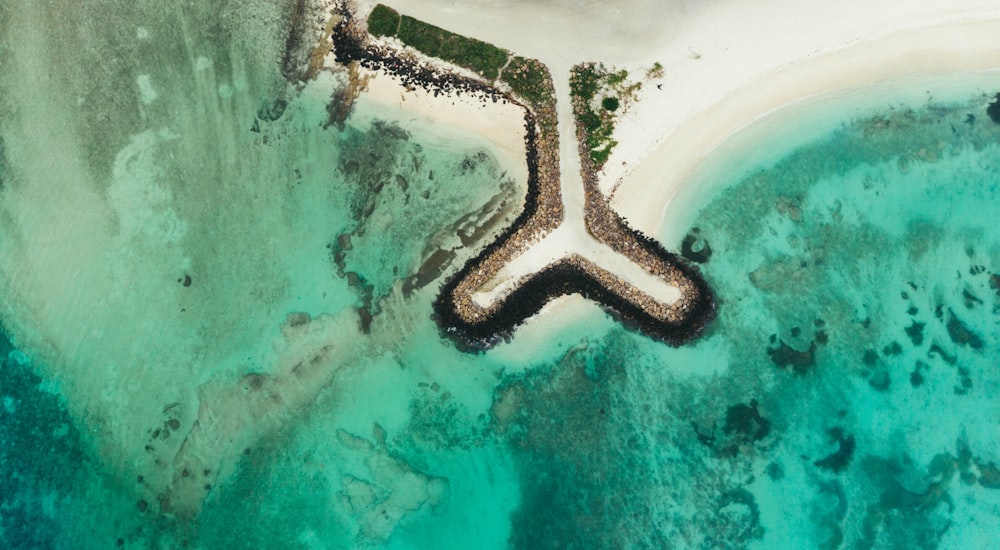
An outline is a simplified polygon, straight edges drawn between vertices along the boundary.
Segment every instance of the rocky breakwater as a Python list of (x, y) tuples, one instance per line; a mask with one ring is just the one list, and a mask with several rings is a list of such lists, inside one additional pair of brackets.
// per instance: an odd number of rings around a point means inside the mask
[[(517, 60), (516, 74), (501, 75), (494, 81), (446, 67), (443, 62), (409, 50), (401, 50), (388, 41), (376, 41), (356, 20), (352, 9), (344, 7), (332, 39), (337, 60), (344, 65), (358, 64), (371, 70), (382, 71), (400, 79), (406, 87), (418, 86), (437, 95), (467, 94), (485, 101), (507, 101), (524, 108), (526, 161), (528, 170), (528, 188), (523, 209), (511, 225), (446, 281), (433, 305), (435, 318), (444, 333), (465, 350), (485, 350), (510, 337), (517, 326), (554, 298), (575, 293), (598, 302), (628, 326), (676, 346), (697, 335), (714, 313), (713, 295), (696, 270), (651, 239), (633, 230), (607, 206), (606, 200), (597, 191), (595, 170), (584, 160), (584, 180), (587, 186), (587, 226), (594, 236), (680, 290), (682, 298), (671, 304), (663, 304), (605, 269), (573, 253), (520, 281), (507, 295), (481, 306), (472, 296), (492, 282), (503, 267), (561, 224), (564, 216), (559, 163), (559, 136), (554, 85), (548, 69), (538, 61), (510, 56), (508, 66)], [(526, 77), (533, 82), (532, 94), (517, 94), (508, 83)]]
[[(588, 231), (594, 238), (636, 263), (646, 271), (678, 289), (681, 297), (671, 304), (662, 303), (639, 289), (596, 266), (587, 268), (607, 289), (628, 300), (632, 311), (619, 313), (637, 321), (641, 329), (648, 334), (674, 344), (682, 343), (700, 334), (706, 324), (714, 318), (716, 307), (714, 295), (697, 268), (679, 256), (669, 252), (657, 241), (629, 226), (623, 218), (613, 211), (606, 196), (599, 189), (598, 176), (587, 147), (587, 128), (576, 116), (576, 134), (585, 194), (585, 224)], [(574, 114), (583, 112), (582, 98), (574, 96)]]

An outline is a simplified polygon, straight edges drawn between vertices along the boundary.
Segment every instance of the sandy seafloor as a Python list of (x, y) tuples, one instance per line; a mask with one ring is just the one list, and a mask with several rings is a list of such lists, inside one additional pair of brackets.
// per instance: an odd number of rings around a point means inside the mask
[[(1000, 303), (1000, 128), (984, 112), (1000, 81), (992, 74), (921, 77), (799, 105), (753, 126), (714, 153), (673, 204), (660, 232), (669, 248), (695, 226), (714, 252), (702, 270), (719, 296), (719, 317), (694, 344), (675, 350), (624, 329), (598, 308), (573, 297), (562, 300), (520, 329), (512, 341), (482, 355), (463, 354), (441, 337), (429, 316), (435, 283), (407, 297), (400, 289), (430, 246), (457, 246), (453, 225), (497, 195), (524, 193), (520, 164), (477, 136), (406, 117), (373, 125), (379, 106), (363, 101), (345, 127), (322, 127), (333, 79), (326, 74), (300, 92), (289, 91), (278, 68), (285, 35), (282, 14), (270, 2), (212, 6), (100, 2), (69, 17), (61, 3), (0, 5), (0, 319), (0, 546), (19, 548), (667, 548), (988, 548), (1000, 528), (1000, 373), (997, 369)], [(368, 298), (379, 303), (367, 335), (356, 311)], [(333, 249), (357, 278), (337, 275)], [(347, 251), (337, 237), (352, 233)]]

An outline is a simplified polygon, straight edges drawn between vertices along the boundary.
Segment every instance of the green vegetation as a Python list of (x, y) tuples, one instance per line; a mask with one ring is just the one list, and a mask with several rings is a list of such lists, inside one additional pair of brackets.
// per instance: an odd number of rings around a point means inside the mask
[[(604, 166), (617, 142), (612, 138), (616, 117), (626, 111), (642, 86), (642, 82), (630, 82), (628, 70), (612, 71), (602, 64), (586, 63), (574, 67), (571, 74), (571, 93), (573, 97), (574, 112), (577, 122), (586, 130), (586, 145), (595, 169), (600, 170)], [(648, 80), (655, 75), (662, 75), (663, 67), (657, 62), (646, 74)]]
[[(574, 111), (577, 121), (586, 131), (586, 145), (595, 169), (602, 169), (617, 142), (612, 139), (614, 117), (612, 109), (596, 109), (594, 105), (596, 97), (604, 90), (610, 88), (609, 82), (611, 76), (615, 76), (618, 81), (627, 78), (627, 73), (620, 79), (613, 73), (608, 72), (603, 65), (587, 63), (575, 66), (572, 71), (570, 80), (571, 92), (574, 97)], [(617, 107), (618, 99), (608, 96), (604, 99), (614, 99)]]
[(554, 97), (554, 91), (552, 82), (547, 70), (543, 64), (537, 60), (518, 56), (513, 56), (504, 71), (502, 80), (510, 86), (513, 92), (533, 105), (540, 105), (547, 102), (551, 102)]
[(664, 69), (661, 63), (657, 62), (654, 62), (653, 66), (647, 71), (646, 76), (647, 80), (655, 79), (659, 79), (664, 77)]
[(368, 30), (370, 34), (377, 36), (395, 36), (399, 30), (400, 24), (400, 14), (393, 9), (379, 3), (372, 11), (368, 18)]
[(432, 57), (436, 57), (474, 71), (491, 81), (497, 78), (500, 68), (505, 65), (510, 54), (505, 50), (478, 40), (461, 36), (432, 25), (420, 21), (408, 16), (401, 16), (397, 36), (402, 42)]
[(537, 60), (513, 55), (508, 51), (478, 40), (462, 36), (399, 13), (390, 7), (378, 3), (368, 17), (368, 32), (376, 36), (397, 37), (400, 41), (428, 56), (437, 58), (471, 70), (491, 81), (496, 80), (503, 68), (502, 81), (508, 84), (514, 93), (534, 107), (552, 103), (554, 99), (554, 88), (547, 68)]

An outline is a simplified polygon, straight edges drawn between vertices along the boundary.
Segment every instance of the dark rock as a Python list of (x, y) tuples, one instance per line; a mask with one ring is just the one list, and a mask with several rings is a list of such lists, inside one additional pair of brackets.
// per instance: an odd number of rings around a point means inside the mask
[(974, 295), (966, 289), (963, 292), (963, 297), (964, 303), (967, 309), (972, 309), (976, 305), (982, 305), (983, 301)]
[(416, 272), (404, 281), (402, 289), (405, 296), (410, 296), (414, 290), (421, 289), (434, 280), (441, 276), (456, 256), (454, 251), (442, 249), (438, 249), (427, 258)]
[(303, 68), (307, 63), (311, 45), (302, 38), (308, 35), (305, 29), (309, 26), (306, 0), (295, 0), (287, 4), (290, 11), (285, 19), (287, 26), (284, 30), (286, 38), (280, 66), (282, 74), (290, 82), (298, 81), (305, 72)]
[(781, 368), (791, 368), (795, 374), (805, 374), (811, 367), (815, 366), (816, 362), (815, 357), (816, 343), (813, 341), (807, 351), (799, 351), (787, 345), (784, 341), (780, 341), (780, 346), (777, 348), (769, 348), (768, 353), (775, 365)]
[(917, 361), (913, 370), (910, 375), (910, 382), (912, 386), (917, 387), (923, 384), (925, 379), (921, 371), (925, 371), (929, 369), (929, 365), (921, 361)]
[(833, 453), (824, 458), (813, 462), (817, 467), (829, 470), (835, 473), (843, 471), (849, 464), (855, 449), (855, 439), (852, 435), (848, 434), (841, 427), (834, 427), (827, 431), (828, 437), (838, 445), (838, 449)]
[(272, 122), (278, 120), (283, 114), (288, 104), (284, 99), (276, 99), (271, 105), (265, 106), (261, 106), (258, 110), (257, 117), (262, 120)]
[(889, 373), (884, 367), (877, 369), (869, 375), (868, 380), (869, 385), (874, 389), (881, 392), (888, 390), (891, 380)]
[(998, 94), (994, 100), (987, 108), (986, 112), (990, 119), (995, 123), (1000, 124), (1000, 94)]
[(364, 280), (361, 275), (356, 272), (346, 272), (346, 276), (349, 286), (356, 288), (360, 288), (364, 286)]
[(926, 323), (921, 323), (914, 320), (911, 325), (904, 330), (914, 346), (918, 346), (922, 344), (923, 340), (923, 331)]
[(361, 328), (364, 334), (369, 334), (371, 325), (373, 318), (372, 314), (367, 308), (361, 307), (356, 309), (359, 315)]
[(954, 391), (955, 395), (966, 395), (972, 388), (972, 380), (968, 368), (962, 367), (958, 367), (959, 385), (955, 386)]
[(934, 358), (938, 356), (943, 360), (949, 365), (956, 365), (957, 359), (955, 356), (947, 354), (939, 345), (935, 344), (930, 347), (928, 351), (927, 357)]
[(953, 311), (949, 310), (950, 314), (950, 318), (947, 324), (947, 328), (949, 336), (954, 343), (965, 346), (966, 345), (974, 349), (981, 349), (984, 344), (981, 338), (971, 330), (955, 316)]
[(737, 534), (742, 544), (738, 544), (734, 547), (744, 547), (748, 546), (748, 539), (760, 539), (763, 535), (763, 530), (760, 524), (760, 514), (759, 507), (752, 493), (744, 489), (740, 488), (729, 491), (722, 495), (719, 501), (719, 510), (727, 509), (734, 510), (741, 508), (745, 508), (745, 515), (746, 519), (745, 523)]
[(756, 400), (751, 400), (750, 404), (737, 404), (728, 408), (723, 429), (725, 434), (731, 436), (738, 435), (746, 438), (751, 441), (758, 441), (766, 437), (770, 430), (770, 422), (761, 416), (758, 409), (758, 404)]
[(353, 248), (351, 240), (351, 233), (341, 233), (337, 238), (337, 242), (340, 250), (347, 251)]
[(978, 481), (981, 486), (988, 489), (1000, 489), (1000, 471), (994, 463), (990, 462), (991, 463), (985, 464), (976, 463), (980, 473)]
[(883, 355), (890, 356), (897, 356), (902, 353), (902, 349), (901, 345), (897, 342), (893, 341), (892, 343), (888, 345), (883, 348)]
[(302, 326), (310, 322), (311, 318), (308, 313), (298, 312), (294, 312), (287, 315), (286, 320), (286, 324), (291, 328)]
[(691, 232), (683, 238), (681, 245), (681, 255), (685, 258), (696, 263), (704, 263), (708, 262), (712, 254), (712, 250), (707, 240), (701, 237), (699, 228), (694, 228)]

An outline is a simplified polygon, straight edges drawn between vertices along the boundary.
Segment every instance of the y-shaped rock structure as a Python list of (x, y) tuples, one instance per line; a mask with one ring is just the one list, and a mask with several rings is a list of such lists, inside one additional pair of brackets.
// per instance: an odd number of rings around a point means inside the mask
[[(367, 42), (367, 33), (351, 25), (351, 14), (347, 11), (333, 33), (334, 50), (340, 63), (358, 62), (371, 69), (387, 71), (401, 77), (406, 85), (421, 85), (439, 92), (464, 92), (505, 99), (525, 107), (526, 152), (529, 180), (525, 207), (510, 227), (445, 283), (434, 305), (435, 317), (444, 332), (466, 350), (484, 350), (511, 336), (515, 328), (554, 298), (575, 293), (599, 303), (629, 327), (676, 346), (698, 335), (715, 313), (714, 297), (697, 270), (653, 240), (632, 228), (610, 208), (607, 198), (599, 191), (596, 175), (585, 149), (584, 128), (577, 128), (571, 111), (557, 116), (555, 97), (570, 102), (569, 74), (560, 80), (557, 91), (546, 68), (538, 62), (530, 69), (544, 73), (545, 100), (516, 99), (487, 82), (435, 71)], [(575, 151), (570, 140), (560, 141), (560, 132), (576, 136), (580, 147)], [(564, 160), (567, 170), (561, 170), (560, 157)]]
[[(437, 320), (444, 331), (466, 349), (486, 349), (511, 335), (516, 326), (539, 311), (549, 301), (559, 296), (576, 293), (599, 303), (627, 325), (676, 346), (698, 335), (716, 311), (712, 294), (697, 270), (650, 238), (632, 228), (610, 208), (607, 198), (600, 192), (586, 146), (585, 129), (576, 125), (568, 110), (556, 121), (554, 104), (527, 108), (526, 131), (529, 188), (524, 210), (508, 230), (456, 274), (443, 287), (434, 306)], [(577, 137), (578, 151), (560, 139), (556, 127)], [(568, 78), (561, 81), (558, 97), (569, 102)], [(568, 167), (560, 181), (560, 155)]]

